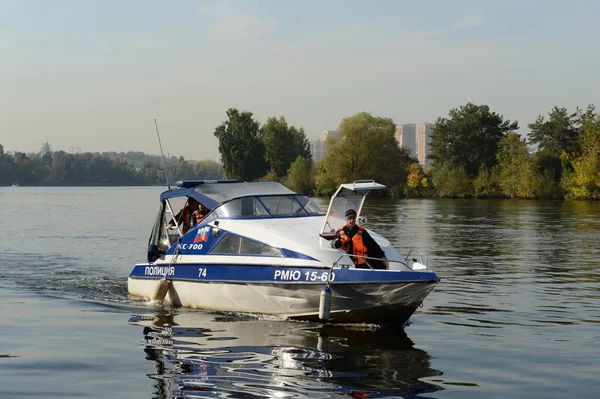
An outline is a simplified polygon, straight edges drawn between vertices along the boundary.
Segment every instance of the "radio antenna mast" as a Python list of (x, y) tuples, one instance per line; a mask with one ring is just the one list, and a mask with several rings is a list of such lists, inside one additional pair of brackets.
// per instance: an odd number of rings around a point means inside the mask
[(162, 160), (165, 177), (168, 188), (169, 189), (171, 189), (168, 177), (165, 159), (161, 141), (158, 127), (156, 118), (154, 121), (158, 138), (160, 148), (162, 157)]

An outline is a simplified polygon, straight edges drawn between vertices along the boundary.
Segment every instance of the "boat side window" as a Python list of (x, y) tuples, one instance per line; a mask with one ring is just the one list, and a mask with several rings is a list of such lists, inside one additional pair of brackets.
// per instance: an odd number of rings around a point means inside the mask
[(216, 209), (216, 216), (225, 218), (248, 217), (260, 217), (269, 216), (268, 212), (258, 200), (254, 197), (242, 197), (244, 198), (239, 198), (226, 203)]
[(272, 247), (266, 244), (240, 236), (228, 232), (210, 252), (210, 254), (244, 254), (257, 255), (282, 257), (283, 256), (280, 249)]
[(218, 212), (209, 212), (209, 214), (208, 214), (203, 218), (202, 222), (205, 223), (209, 222), (216, 219), (218, 216)]

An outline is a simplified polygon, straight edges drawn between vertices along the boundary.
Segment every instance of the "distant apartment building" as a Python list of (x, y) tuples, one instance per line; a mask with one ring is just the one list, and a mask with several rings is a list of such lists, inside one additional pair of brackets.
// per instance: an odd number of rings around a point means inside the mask
[(416, 130), (416, 124), (404, 124), (402, 125), (396, 125), (395, 133), (395, 137), (398, 143), (398, 147), (404, 147), (409, 150), (412, 156), (417, 156)]
[(313, 162), (317, 162), (322, 160), (324, 155), (324, 144), (322, 140), (318, 139), (319, 140), (310, 141), (310, 148), (312, 156)]
[(337, 131), (331, 130), (326, 130), (322, 132), (321, 133), (321, 139), (324, 143), (326, 141), (328, 137), (334, 137), (337, 135)]
[(432, 160), (428, 157), (430, 153), (430, 149), (431, 137), (434, 126), (434, 124), (430, 123), (422, 123), (417, 126), (416, 141), (416, 148), (417, 158), (420, 164), (425, 168), (429, 168), (432, 164)]
[(320, 139), (315, 140), (310, 142), (310, 145), (312, 156), (313, 161), (317, 162), (322, 160), (325, 154), (325, 145), (328, 138), (336, 137), (338, 131), (330, 130), (326, 130), (320, 133)]

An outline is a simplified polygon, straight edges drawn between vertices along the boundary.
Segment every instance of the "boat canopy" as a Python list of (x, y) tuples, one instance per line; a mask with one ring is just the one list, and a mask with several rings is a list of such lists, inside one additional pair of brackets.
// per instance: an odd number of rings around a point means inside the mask
[(223, 184), (219, 183), (198, 185), (195, 189), (196, 192), (220, 203), (228, 201), (235, 198), (243, 197), (269, 195), (275, 195), (296, 194), (295, 192), (287, 188), (278, 182), (270, 181), (262, 182), (236, 182)]
[(242, 197), (262, 195), (273, 195), (296, 194), (278, 182), (269, 181), (261, 182), (241, 182), (233, 180), (216, 181), (214, 180), (201, 180), (197, 181), (181, 181), (174, 184), (180, 188), (166, 191), (161, 194), (161, 201), (170, 198), (187, 196), (195, 199), (212, 210), (219, 205), (232, 199)]
[(169, 199), (169, 211), (173, 216), (181, 210), (189, 198), (193, 198), (211, 211), (203, 220), (208, 221), (217, 218), (246, 218), (291, 217), (324, 215), (324, 211), (309, 197), (296, 193), (277, 182), (270, 181), (260, 182), (242, 182), (226, 180), (224, 181), (182, 181), (175, 184), (178, 188), (166, 191), (161, 194), (161, 203)]

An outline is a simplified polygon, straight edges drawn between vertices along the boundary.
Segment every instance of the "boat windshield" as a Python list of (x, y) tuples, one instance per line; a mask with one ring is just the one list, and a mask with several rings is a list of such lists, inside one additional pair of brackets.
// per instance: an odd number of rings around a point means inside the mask
[(210, 219), (217, 218), (259, 218), (282, 217), (294, 217), (324, 215), (325, 213), (311, 198), (301, 195), (293, 194), (295, 195), (275, 195), (249, 196), (235, 199), (227, 202), (214, 210), (210, 215)]

